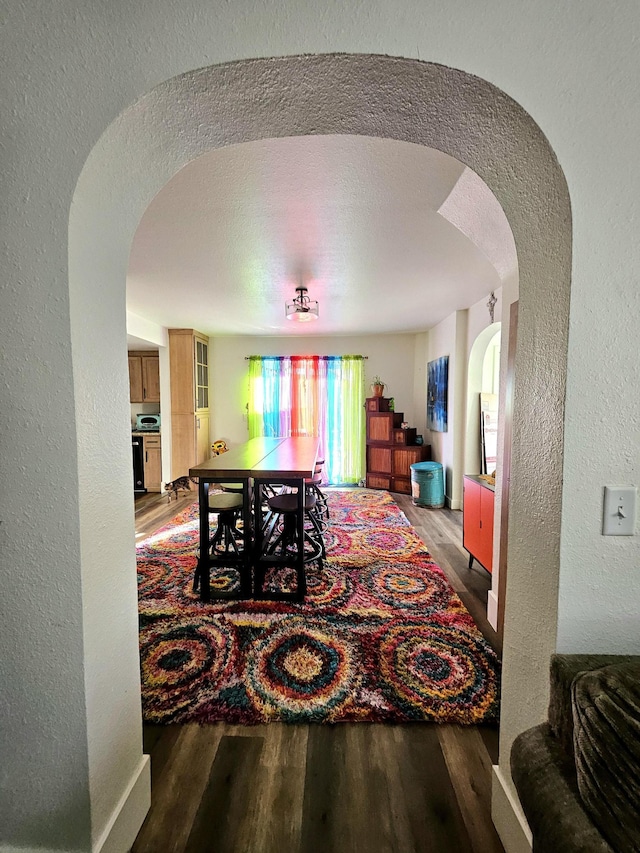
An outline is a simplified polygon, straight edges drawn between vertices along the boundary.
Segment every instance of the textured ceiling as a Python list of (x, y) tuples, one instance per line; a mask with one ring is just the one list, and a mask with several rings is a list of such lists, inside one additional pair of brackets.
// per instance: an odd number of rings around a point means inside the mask
[[(454, 311), (469, 306), (500, 286), (501, 280), (516, 268), (514, 243), (505, 216), (489, 189), (476, 175), (450, 156), (423, 146), (391, 140), (349, 136), (303, 136), (245, 143), (213, 151), (188, 164), (157, 194), (142, 217), (132, 247), (127, 284), (127, 309), (166, 327), (195, 327), (208, 334), (280, 335), (285, 334), (346, 334), (422, 331), (431, 327)], [(320, 302), (320, 318), (316, 323), (298, 324), (284, 318), (284, 302), (294, 296), (297, 284), (307, 285), (310, 297)]]

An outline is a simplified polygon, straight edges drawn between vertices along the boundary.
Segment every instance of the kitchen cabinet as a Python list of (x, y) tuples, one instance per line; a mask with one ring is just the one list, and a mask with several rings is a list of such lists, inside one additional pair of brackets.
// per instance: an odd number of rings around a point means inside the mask
[(161, 439), (159, 434), (148, 435), (144, 434), (143, 439), (144, 467), (144, 485), (148, 492), (160, 492), (162, 479), (161, 448)]
[(159, 359), (157, 352), (143, 352), (129, 351), (128, 355), (130, 394), (130, 403), (143, 403), (160, 402)]
[(475, 475), (464, 475), (463, 513), (463, 546), (469, 553), (469, 569), (475, 558), (488, 572), (492, 573), (493, 545), (494, 498), (495, 487)]
[(172, 479), (188, 474), (189, 469), (207, 460), (210, 455), (210, 434), (208, 337), (193, 329), (169, 329), (169, 352), (171, 397), (172, 459), (171, 475)]
[(415, 445), (416, 432), (414, 428), (402, 429), (403, 413), (390, 411), (390, 398), (372, 397), (365, 401), (366, 419), (366, 460), (367, 468), (366, 483), (368, 488), (382, 489), (411, 495), (411, 463), (430, 460), (430, 445)]

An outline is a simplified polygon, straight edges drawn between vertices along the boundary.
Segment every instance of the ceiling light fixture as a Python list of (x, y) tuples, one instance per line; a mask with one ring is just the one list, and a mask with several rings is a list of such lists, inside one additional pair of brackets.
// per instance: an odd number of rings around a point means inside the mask
[(299, 285), (296, 289), (297, 296), (291, 301), (286, 302), (285, 307), (285, 311), (287, 319), (301, 322), (305, 322), (318, 319), (319, 313), (318, 302), (309, 298), (307, 288)]

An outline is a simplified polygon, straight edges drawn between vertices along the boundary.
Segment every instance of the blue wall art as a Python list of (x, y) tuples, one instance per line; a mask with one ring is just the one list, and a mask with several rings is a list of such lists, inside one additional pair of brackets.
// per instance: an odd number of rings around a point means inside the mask
[(448, 430), (447, 409), (448, 387), (448, 368), (449, 356), (444, 356), (428, 363), (427, 378), (427, 429), (444, 432)]

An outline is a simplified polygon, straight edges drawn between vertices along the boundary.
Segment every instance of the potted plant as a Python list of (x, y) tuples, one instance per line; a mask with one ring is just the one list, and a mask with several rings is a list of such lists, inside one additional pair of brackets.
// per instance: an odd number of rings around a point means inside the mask
[(384, 392), (385, 384), (378, 375), (373, 377), (371, 384), (371, 389), (373, 396), (378, 397), (382, 397)]

